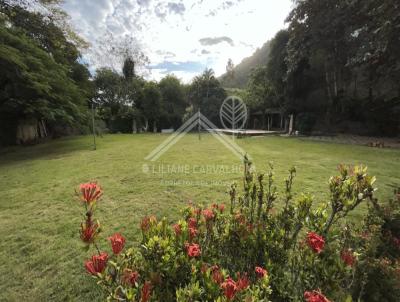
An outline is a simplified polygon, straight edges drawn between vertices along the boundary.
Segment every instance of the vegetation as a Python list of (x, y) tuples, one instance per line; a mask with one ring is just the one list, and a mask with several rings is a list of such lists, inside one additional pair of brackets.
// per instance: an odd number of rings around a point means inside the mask
[[(88, 45), (68, 26), (68, 17), (61, 7), (62, 0), (0, 0), (0, 190), (2, 194), (0, 205), (0, 300), (59, 301), (100, 301), (107, 297), (121, 301), (291, 301), (394, 301), (400, 295), (399, 150), (312, 142), (295, 138), (269, 137), (234, 140), (252, 156), (253, 167), (247, 155), (244, 164), (208, 134), (178, 136), (179, 141), (157, 162), (140, 162), (166, 138), (160, 134), (149, 135), (140, 133), (178, 127), (199, 111), (219, 127), (219, 109), (226, 96), (234, 94), (244, 98), (252, 112), (266, 114), (268, 110), (296, 115), (296, 129), (306, 133), (316, 129), (397, 136), (400, 129), (400, 63), (398, 30), (400, 26), (399, 1), (357, 0), (296, 0), (287, 20), (288, 28), (279, 32), (250, 58), (235, 67), (229, 59), (226, 74), (218, 80), (212, 69), (207, 69), (186, 85), (171, 74), (157, 82), (146, 80), (139, 72), (149, 61), (131, 36), (119, 43), (111, 36), (99, 48), (117, 54), (108, 68), (89, 69), (80, 53)], [(86, 136), (62, 139), (27, 148), (9, 145), (34, 143), (70, 134), (86, 134), (92, 131), (100, 135), (96, 152), (90, 151), (92, 139)], [(259, 174), (252, 170), (255, 164), (260, 172), (271, 160), (276, 162), (267, 174)], [(81, 197), (71, 206), (74, 186)], [(328, 179), (331, 172), (340, 162), (339, 175)], [(134, 135), (101, 135), (107, 133), (138, 133)], [(368, 163), (370, 173), (362, 166), (347, 165)], [(78, 203), (83, 203), (84, 212), (79, 212)], [(78, 232), (84, 246), (76, 241)], [(99, 282), (88, 278), (85, 270)], [(158, 220), (149, 214), (165, 218)], [(395, 189), (395, 200), (390, 200)]]
[(219, 121), (217, 117), (218, 109), (226, 95), (211, 69), (205, 70), (203, 74), (196, 77), (190, 85), (183, 85), (179, 79), (172, 75), (168, 75), (158, 83), (146, 81), (136, 70), (149, 62), (140, 49), (133, 49), (130, 42), (111, 45), (113, 53), (117, 53), (121, 64), (115, 68), (100, 68), (91, 74), (83, 63), (79, 49), (86, 45), (68, 26), (64, 19), (66, 14), (50, 5), (59, 1), (37, 1), (48, 8), (46, 15), (26, 10), (19, 1), (0, 1), (0, 66), (4, 71), (0, 77), (1, 86), (0, 95), (0, 145), (8, 145), (18, 143), (32, 143), (49, 136), (87, 133), (92, 129), (89, 108), (94, 106), (96, 122), (96, 132), (131, 133), (146, 131), (158, 131), (163, 128), (179, 128), (183, 120), (199, 109), (215, 123)]
[(148, 63), (148, 59), (132, 41), (107, 45), (119, 56), (114, 68), (101, 68), (90, 74), (87, 67), (82, 62), (80, 50), (87, 45), (70, 29), (64, 12), (56, 5), (59, 1), (33, 1), (47, 8), (47, 15), (26, 10), (19, 1), (0, 1), (0, 65), (3, 71), (0, 77), (1, 84), (0, 103), (0, 144), (30, 143), (44, 137), (89, 132), (91, 127), (88, 109), (94, 104), (97, 132), (132, 133), (147, 131), (158, 131), (163, 128), (177, 128), (187, 119), (199, 110), (213, 122), (219, 126), (218, 109), (225, 97), (234, 90), (225, 91), (222, 87), (242, 88), (247, 81), (246, 90), (239, 93), (246, 101), (251, 111), (266, 114), (266, 109), (274, 109), (285, 114), (296, 114), (296, 130), (307, 133), (317, 129), (330, 132), (339, 131), (378, 135), (397, 135), (399, 127), (400, 113), (399, 105), (400, 61), (398, 53), (399, 43), (395, 30), (399, 26), (398, 3), (392, 0), (382, 4), (378, 1), (320, 1), (294, 1), (294, 7), (287, 19), (288, 29), (279, 32), (251, 57), (235, 67), (232, 60), (228, 60), (227, 73), (218, 80), (211, 69), (207, 69), (188, 85), (183, 85), (177, 77), (169, 76), (159, 82), (148, 82), (138, 74), (138, 69)]
[[(139, 159), (147, 156), (166, 136), (141, 134), (137, 135), (107, 135), (97, 141), (98, 151), (91, 151), (91, 137), (65, 138), (29, 147), (11, 147), (0, 155), (0, 190), (2, 194), (0, 205), (0, 235), (3, 239), (0, 244), (0, 260), (3, 264), (0, 268), (0, 300), (13, 301), (28, 299), (32, 301), (57, 300), (101, 301), (100, 293), (95, 290), (95, 282), (85, 275), (82, 261), (91, 255), (82, 249), (76, 237), (82, 218), (78, 200), (73, 206), (74, 189), (78, 184), (91, 180), (97, 180), (105, 191), (97, 211), (104, 234), (123, 233), (128, 243), (138, 243), (141, 238), (139, 226), (141, 218), (147, 215), (165, 216), (170, 222), (179, 219), (179, 211), (191, 200), (197, 203), (225, 203), (227, 207), (230, 202), (226, 193), (229, 185), (235, 180), (240, 186), (242, 171), (225, 174), (212, 173), (207, 176), (210, 181), (222, 181), (215, 186), (201, 185), (204, 174), (196, 173), (171, 177), (191, 181), (192, 185), (180, 186), (161, 182), (166, 178), (157, 171), (160, 163), (198, 165), (242, 165), (240, 160), (210, 135), (202, 135), (201, 142), (196, 135), (187, 135), (160, 158), (161, 162), (155, 164), (155, 173), (143, 173), (143, 163)], [(369, 163), (369, 173), (377, 177), (377, 196), (382, 202), (391, 198), (393, 190), (399, 183), (399, 151), (392, 149), (376, 149), (367, 147), (305, 141), (295, 138), (268, 137), (238, 140), (239, 145), (251, 155), (258, 170), (266, 170), (268, 161), (274, 161), (275, 178), (279, 196), (284, 194), (282, 183), (290, 166), (295, 165), (298, 172), (293, 187), (294, 198), (304, 191), (315, 196), (315, 206), (328, 198), (328, 180), (338, 163)], [(362, 206), (351, 215), (354, 222), (359, 222), (366, 209)], [(109, 242), (101, 239), (98, 244), (102, 251), (108, 249)]]
[(99, 118), (106, 122), (107, 130), (113, 133), (117, 132), (132, 133), (147, 131), (157, 132), (161, 128), (179, 128), (183, 120), (189, 118), (199, 110), (215, 123), (219, 124), (218, 112), (219, 108), (226, 96), (224, 89), (220, 85), (219, 81), (215, 78), (213, 70), (207, 69), (199, 76), (195, 77), (190, 85), (183, 85), (179, 79), (172, 75), (168, 75), (158, 83), (145, 80), (141, 77), (135, 75), (129, 78), (110, 69), (103, 68), (97, 71), (94, 81), (97, 96), (96, 101), (98, 108)]
[[(391, 0), (384, 3), (375, 0), (363, 1), (359, 0), (345, 1), (319, 1), (313, 0), (299, 1), (295, 0), (293, 9), (287, 19), (288, 29), (278, 32), (273, 40), (268, 43), (268, 58), (257, 64), (252, 64), (253, 72), (248, 79), (246, 99), (251, 109), (265, 111), (266, 108), (276, 108), (287, 114), (295, 114), (297, 121), (296, 128), (303, 132), (309, 132), (315, 129), (321, 131), (379, 135), (397, 135), (399, 131), (400, 110), (399, 79), (400, 71), (399, 40), (395, 31), (400, 26), (399, 1)], [(247, 62), (258, 59), (258, 52)], [(241, 73), (238, 66), (233, 71), (236, 75)], [(243, 87), (238, 83), (232, 87)]]
[[(285, 182), (285, 193), (279, 200), (272, 167), (267, 174), (252, 172), (251, 163), (245, 156), (244, 167), (243, 193), (239, 193), (236, 183), (230, 186), (230, 204), (214, 204), (204, 207), (191, 204), (182, 210), (181, 219), (171, 227), (165, 219), (158, 222), (156, 216), (144, 217), (141, 223), (142, 239), (140, 245), (125, 249), (126, 238), (118, 232), (108, 238), (112, 248), (112, 254), (100, 250), (97, 245), (99, 234), (99, 223), (95, 221), (98, 202), (103, 192), (100, 186), (95, 182), (80, 184), (79, 193), (86, 217), (81, 225), (80, 238), (94, 255), (85, 262), (86, 271), (97, 280), (97, 284), (104, 289), (108, 300), (123, 301), (266, 301), (331, 301), (325, 295), (334, 301), (372, 301), (393, 300), (400, 295), (399, 277), (400, 234), (397, 226), (400, 222), (400, 194), (391, 204), (390, 210), (381, 207), (373, 195), (376, 178), (367, 174), (367, 168), (360, 166), (353, 167), (339, 166), (339, 175), (329, 178), (330, 199), (316, 208), (312, 208), (314, 200), (310, 195), (302, 195), (293, 200), (292, 187), (295, 181), (296, 169), (291, 168)], [(370, 208), (361, 229), (345, 219), (347, 215), (366, 202)], [(367, 292), (371, 282), (376, 284), (372, 298)], [(367, 267), (371, 262), (383, 262), (376, 267)], [(275, 208), (280, 203), (280, 210)]]
[(256, 50), (252, 56), (243, 59), (240, 63), (235, 66), (232, 60), (229, 59), (227, 65), (227, 72), (220, 77), (221, 82), (224, 88), (245, 88), (253, 70), (259, 66), (263, 66), (269, 61), (270, 55), (271, 45), (271, 41), (268, 41), (260, 48)]
[[(86, 102), (90, 94), (89, 72), (85, 66), (78, 63), (79, 53), (75, 45), (70, 42), (58, 26), (38, 13), (33, 13), (16, 6), (10, 6), (1, 0), (0, 5), (0, 65), (2, 72), (0, 76), (1, 89), (0, 94), (0, 144), (16, 143), (17, 130), (23, 131), (23, 124), (31, 124), (34, 132), (32, 139), (47, 136), (47, 132), (55, 132), (62, 127), (74, 125), (78, 127), (83, 124), (87, 117)], [(19, 139), (24, 140), (24, 135), (19, 135)], [(38, 127), (41, 131), (36, 133)]]
[(217, 125), (221, 124), (220, 123), (219, 116), (219, 108), (221, 107), (222, 103), (227, 96), (225, 90), (221, 87), (220, 82), (215, 78), (213, 69), (206, 69), (201, 75), (194, 78), (188, 90), (188, 97), (192, 106), (187, 110), (187, 114), (192, 115), (200, 110), (202, 114), (206, 116), (210, 121)]

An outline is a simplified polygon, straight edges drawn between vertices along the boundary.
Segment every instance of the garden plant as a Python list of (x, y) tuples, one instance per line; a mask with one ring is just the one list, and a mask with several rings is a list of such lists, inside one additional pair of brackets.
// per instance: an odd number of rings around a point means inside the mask
[[(252, 168), (251, 162), (245, 157), (244, 167), (243, 190), (238, 191), (238, 184), (231, 184), (228, 203), (200, 205), (191, 202), (182, 211), (180, 220), (171, 225), (165, 218), (159, 220), (154, 216), (144, 217), (140, 225), (142, 239), (140, 243), (127, 246), (126, 238), (121, 234), (109, 234), (110, 251), (103, 251), (98, 248), (98, 241), (103, 239), (100, 224), (94, 217), (103, 190), (96, 182), (81, 184), (78, 193), (85, 210), (85, 217), (80, 229), (80, 237), (92, 256), (85, 261), (86, 272), (95, 279), (109, 301), (220, 301), (298, 301), (317, 302), (340, 301), (395, 301), (400, 295), (400, 191), (396, 191), (394, 199), (381, 205), (374, 196), (375, 177), (368, 175), (366, 167), (339, 165), (339, 174), (329, 179), (329, 199), (325, 202), (316, 204), (313, 196), (307, 194), (293, 195), (292, 188), (296, 174), (296, 168), (291, 168), (281, 195), (275, 184), (272, 163), (267, 174), (256, 173)], [(365, 206), (366, 210), (362, 221), (353, 221), (348, 216), (358, 206)]]

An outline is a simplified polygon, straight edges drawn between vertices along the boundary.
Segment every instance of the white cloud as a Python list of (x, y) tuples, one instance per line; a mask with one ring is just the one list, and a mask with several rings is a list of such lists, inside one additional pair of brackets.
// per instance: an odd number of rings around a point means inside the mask
[[(201, 65), (213, 68), (218, 76), (224, 72), (228, 58), (232, 58), (235, 63), (239, 63), (243, 58), (252, 54), (256, 47), (260, 47), (280, 29), (284, 26), (284, 20), (290, 10), (292, 0), (226, 0), (222, 1), (208, 0), (171, 0), (167, 1), (147, 0), (66, 0), (63, 6), (71, 17), (71, 22), (75, 28), (92, 46), (85, 54), (85, 59), (95, 67), (111, 64), (113, 53), (107, 50), (101, 53), (102, 59), (95, 55), (96, 50), (107, 48), (103, 44), (111, 42), (104, 39), (111, 34), (113, 42), (133, 36), (136, 45), (140, 45), (150, 60), (152, 66), (166, 62), (196, 62)], [(198, 70), (188, 71), (182, 63), (182, 70), (174, 70), (173, 73), (187, 81), (196, 74)], [(153, 69), (150, 76), (158, 80), (167, 73), (168, 69)], [(222, 38), (223, 43), (212, 43)]]

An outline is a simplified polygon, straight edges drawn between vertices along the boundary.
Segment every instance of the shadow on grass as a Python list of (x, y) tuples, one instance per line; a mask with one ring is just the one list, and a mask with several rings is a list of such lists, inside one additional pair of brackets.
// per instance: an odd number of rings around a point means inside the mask
[(48, 159), (52, 159), (65, 156), (67, 154), (82, 151), (89, 151), (93, 150), (92, 138), (88, 136), (71, 136), (62, 138), (50, 140), (45, 142), (34, 145), (20, 146), (13, 146), (2, 148), (0, 150), (0, 166), (4, 166), (14, 162), (19, 162), (28, 160), (44, 158)]

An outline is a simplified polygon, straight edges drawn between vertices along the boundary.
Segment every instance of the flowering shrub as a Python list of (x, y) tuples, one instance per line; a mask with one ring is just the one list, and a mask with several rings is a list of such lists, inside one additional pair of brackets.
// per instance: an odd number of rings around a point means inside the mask
[[(292, 189), (296, 171), (293, 167), (285, 181), (285, 189), (282, 197), (277, 194), (272, 166), (268, 174), (257, 174), (252, 171), (251, 164), (246, 158), (243, 193), (238, 193), (236, 183), (230, 187), (229, 206), (214, 204), (205, 207), (190, 204), (182, 210), (181, 220), (170, 226), (165, 219), (158, 220), (153, 216), (143, 218), (140, 227), (143, 236), (140, 245), (127, 248), (124, 236), (118, 233), (108, 237), (112, 253), (100, 251), (96, 243), (99, 239), (100, 225), (93, 217), (98, 200), (102, 194), (101, 188), (94, 183), (80, 185), (80, 193), (87, 217), (81, 227), (81, 239), (89, 248), (93, 245), (95, 253), (85, 264), (86, 271), (96, 279), (111, 301), (220, 301), (297, 301), (318, 302), (364, 300), (370, 284), (380, 281), (373, 278), (373, 272), (377, 270), (392, 280), (390, 291), (394, 295), (398, 293), (400, 283), (399, 254), (400, 235), (398, 202), (389, 203), (395, 210), (381, 207), (373, 196), (375, 178), (368, 175), (364, 167), (339, 166), (339, 175), (329, 179), (330, 198), (328, 202), (313, 206), (314, 198), (308, 194), (293, 198)], [(368, 204), (369, 209), (363, 224), (359, 228), (344, 218), (362, 203)]]

